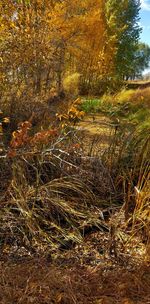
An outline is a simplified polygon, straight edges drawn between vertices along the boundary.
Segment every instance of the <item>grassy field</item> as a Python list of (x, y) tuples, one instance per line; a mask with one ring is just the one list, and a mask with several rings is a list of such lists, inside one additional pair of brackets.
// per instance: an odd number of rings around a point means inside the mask
[(57, 114), (57, 122), (48, 129), (38, 130), (37, 126), (33, 130), (32, 121), (20, 125), (18, 130), (14, 132), (11, 141), (5, 140), (7, 131), (3, 132), (4, 144), (1, 149), (0, 162), (0, 248), (1, 252), (0, 259), (0, 303), (37, 303), (41, 304), (50, 303), (66, 304), (70, 303), (117, 304), (150, 304), (149, 288), (150, 280), (150, 228), (150, 132), (150, 88), (134, 90), (124, 90), (114, 95), (105, 95), (100, 98), (87, 97), (79, 99), (75, 102), (69, 103), (68, 109), (64, 108), (62, 112)]

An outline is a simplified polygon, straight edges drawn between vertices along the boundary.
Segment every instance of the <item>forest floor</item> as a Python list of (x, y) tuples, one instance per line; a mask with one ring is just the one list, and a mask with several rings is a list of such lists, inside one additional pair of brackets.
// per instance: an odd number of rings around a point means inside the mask
[[(108, 207), (103, 208), (103, 210), (97, 208), (97, 210), (104, 221), (105, 225), (99, 228), (95, 226), (86, 231), (83, 231), (83, 240), (80, 244), (67, 242), (67, 246), (60, 246), (59, 249), (51, 252), (47, 251), (42, 254), (31, 252), (23, 247), (11, 249), (8, 244), (2, 247), (0, 258), (0, 303), (3, 304), (91, 304), (150, 304), (150, 262), (147, 256), (145, 243), (143, 241), (140, 234), (135, 236), (132, 233), (132, 225), (126, 223), (124, 216), (124, 206), (111, 205), (108, 201)], [(78, 133), (79, 141), (83, 151), (88, 157), (93, 158), (105, 153), (116, 130), (114, 125), (109, 117), (102, 114), (94, 113), (85, 116), (75, 127)]]
[(85, 237), (83, 244), (79, 245), (74, 248), (63, 252), (59, 252), (57, 257), (52, 261), (49, 255), (42, 257), (25, 257), (19, 258), (15, 257), (0, 262), (0, 270), (1, 274), (0, 281), (0, 303), (20, 303), (24, 304), (31, 303), (47, 304), (54, 303), (71, 304), (75, 303), (108, 304), (150, 304), (149, 286), (150, 280), (150, 268), (147, 264), (142, 262), (142, 250), (137, 240), (132, 243), (126, 254), (120, 252), (119, 255), (107, 252), (107, 246), (109, 237), (106, 233), (100, 232), (96, 232)]

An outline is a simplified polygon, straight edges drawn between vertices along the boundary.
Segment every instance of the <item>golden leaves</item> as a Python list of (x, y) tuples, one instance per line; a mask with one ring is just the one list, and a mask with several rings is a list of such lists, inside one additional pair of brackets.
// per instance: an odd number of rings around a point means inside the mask
[(70, 108), (68, 109), (67, 113), (59, 114), (58, 112), (56, 115), (57, 119), (61, 122), (62, 122), (61, 127), (64, 128), (70, 124), (70, 123), (75, 122), (78, 120), (83, 119), (83, 118), (85, 114), (85, 112), (80, 110), (79, 108), (78, 110), (78, 106), (81, 102), (81, 99), (79, 98), (77, 98), (72, 104)]

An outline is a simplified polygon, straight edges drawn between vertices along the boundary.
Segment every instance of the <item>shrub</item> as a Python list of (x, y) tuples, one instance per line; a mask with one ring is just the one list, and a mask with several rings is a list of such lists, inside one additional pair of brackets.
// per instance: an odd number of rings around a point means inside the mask
[(63, 85), (64, 89), (68, 94), (73, 95), (78, 95), (79, 89), (79, 82), (80, 74), (78, 73), (73, 73), (73, 74), (66, 76), (63, 81)]

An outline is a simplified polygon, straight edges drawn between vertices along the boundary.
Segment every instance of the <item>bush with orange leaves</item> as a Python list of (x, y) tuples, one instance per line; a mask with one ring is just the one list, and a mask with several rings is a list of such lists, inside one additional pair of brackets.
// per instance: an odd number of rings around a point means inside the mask
[(39, 149), (39, 150), (45, 145), (51, 144), (59, 135), (60, 134), (62, 129), (69, 125), (74, 124), (79, 120), (83, 118), (85, 114), (84, 112), (78, 109), (78, 105), (82, 102), (80, 98), (77, 98), (71, 105), (67, 112), (68, 113), (56, 114), (59, 123), (58, 124), (57, 128), (53, 128), (45, 130), (42, 130), (36, 133), (32, 136), (31, 137), (31, 133), (33, 133), (32, 126), (32, 116), (29, 121), (25, 121), (21, 123), (19, 123), (18, 128), (18, 130), (17, 130), (12, 133), (12, 137), (7, 155), (9, 157), (15, 157), (19, 152), (19, 154), (28, 150), (28, 152), (32, 150), (32, 152)]
[(18, 126), (18, 130), (13, 132), (12, 134), (12, 138), (10, 142), (10, 147), (7, 154), (8, 157), (14, 157), (17, 155), (17, 151), (18, 151), (22, 148), (27, 148), (29, 149), (34, 147), (35, 148), (41, 146), (39, 145), (44, 145), (50, 143), (58, 133), (57, 129), (45, 130), (43, 130), (37, 133), (32, 136), (30, 136), (29, 132), (30, 132), (32, 128), (32, 124), (30, 121), (26, 121), (21, 123)]
[(25, 122), (19, 124), (18, 126), (18, 130), (13, 132), (12, 135), (12, 139), (10, 143), (10, 147), (14, 149), (16, 149), (24, 146), (29, 144), (31, 140), (30, 136), (29, 135), (29, 130), (31, 129), (32, 125), (29, 121), (25, 121)]

